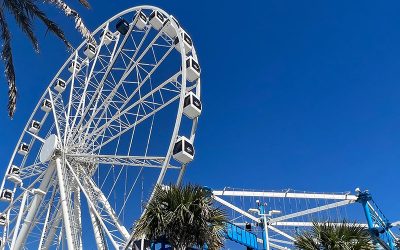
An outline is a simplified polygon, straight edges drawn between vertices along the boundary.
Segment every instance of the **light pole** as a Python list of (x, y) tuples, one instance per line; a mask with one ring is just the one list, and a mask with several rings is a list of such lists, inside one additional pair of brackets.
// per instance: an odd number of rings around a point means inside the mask
[(278, 210), (271, 210), (267, 212), (266, 213), (266, 209), (267, 203), (261, 204), (259, 200), (256, 201), (258, 207), (257, 209), (255, 208), (251, 208), (247, 211), (251, 212), (256, 213), (260, 216), (262, 216), (264, 232), (263, 238), (263, 248), (266, 250), (270, 250), (269, 241), (268, 226), (267, 219), (273, 215), (275, 214), (279, 214), (282, 212)]

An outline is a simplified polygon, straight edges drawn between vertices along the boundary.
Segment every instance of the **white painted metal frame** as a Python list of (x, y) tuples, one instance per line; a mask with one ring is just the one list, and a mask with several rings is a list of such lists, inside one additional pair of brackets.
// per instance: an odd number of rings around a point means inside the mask
[[(259, 199), (263, 198), (278, 199), (294, 199), (305, 200), (303, 199), (317, 200), (322, 199), (329, 203), (300, 211), (287, 214), (272, 218), (268, 218), (267, 224), (268, 230), (272, 231), (285, 240), (270, 238), (268, 242), (271, 247), (278, 249), (292, 249), (295, 237), (279, 229), (290, 227), (294, 228), (303, 227), (308, 227), (312, 226), (312, 221), (292, 221), (292, 219), (300, 218), (306, 215), (316, 214), (327, 210), (334, 209), (351, 204), (355, 203), (357, 199), (356, 195), (348, 194), (335, 194), (313, 193), (306, 193), (296, 192), (289, 190), (281, 192), (251, 191), (229, 190), (217, 190), (213, 192), (213, 199), (230, 210), (234, 211), (258, 224), (263, 221), (261, 217), (257, 217), (228, 201), (230, 199), (237, 197), (255, 198)], [(235, 223), (233, 220), (232, 223), (241, 226), (241, 223)], [(365, 227), (367, 224), (358, 224)], [(262, 243), (262, 238), (257, 240)]]

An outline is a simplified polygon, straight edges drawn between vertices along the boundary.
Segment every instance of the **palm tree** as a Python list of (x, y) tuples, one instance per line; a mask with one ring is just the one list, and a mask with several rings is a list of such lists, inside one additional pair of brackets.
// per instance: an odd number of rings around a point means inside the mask
[[(55, 34), (58, 38), (62, 40), (68, 49), (71, 50), (72, 48), (71, 44), (69, 43), (60, 27), (56, 23), (49, 19), (43, 11), (39, 8), (38, 1), (34, 0), (3, 0), (0, 9), (0, 39), (2, 44), (1, 57), (5, 66), (5, 75), (8, 85), (8, 112), (11, 119), (15, 113), (17, 98), (16, 76), (12, 55), (11, 34), (6, 17), (6, 11), (12, 16), (14, 17), (15, 21), (28, 38), (32, 44), (35, 52), (39, 53), (39, 43), (33, 31), (33, 23), (35, 19), (40, 20), (47, 28), (51, 32)], [(43, 4), (50, 4), (62, 10), (66, 16), (74, 18), (77, 30), (87, 39), (92, 39), (89, 30), (87, 29), (78, 13), (67, 5), (63, 0), (44, 0)], [(86, 0), (79, 0), (80, 3), (87, 8), (91, 7)]]
[(367, 229), (364, 227), (355, 223), (348, 223), (344, 221), (340, 223), (333, 223), (329, 222), (321, 223), (314, 222), (311, 231), (306, 231), (298, 235), (294, 243), (297, 249), (308, 250), (373, 250), (374, 248), (371, 237)]
[(165, 241), (175, 249), (182, 250), (194, 246), (202, 248), (206, 245), (211, 249), (218, 249), (223, 246), (226, 218), (225, 213), (219, 208), (213, 207), (212, 193), (203, 187), (190, 184), (184, 187), (174, 185), (162, 187), (163, 186), (157, 186), (152, 198), (147, 205), (144, 213), (140, 219), (138, 220), (134, 229), (134, 239), (139, 239), (144, 237), (149, 240), (158, 242)]

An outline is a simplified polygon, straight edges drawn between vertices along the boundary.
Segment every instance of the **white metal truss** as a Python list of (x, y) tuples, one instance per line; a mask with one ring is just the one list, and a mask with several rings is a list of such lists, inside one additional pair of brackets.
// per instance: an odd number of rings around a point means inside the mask
[[(250, 223), (253, 227), (252, 231), (257, 234), (258, 242), (263, 243), (263, 232), (259, 225), (263, 225), (263, 216), (252, 213), (248, 211), (256, 211), (257, 205), (263, 204), (268, 210), (263, 212), (270, 214), (265, 217), (267, 219), (267, 226), (270, 236), (268, 242), (271, 247), (275, 249), (294, 249), (293, 243), (297, 234), (303, 230), (312, 226), (314, 222), (320, 222), (329, 221), (335, 223), (341, 223), (341, 219), (345, 217), (345, 208), (357, 201), (358, 196), (348, 193), (321, 193), (299, 192), (290, 189), (282, 191), (254, 191), (226, 188), (226, 189), (213, 191), (213, 199), (227, 208), (228, 214), (231, 219), (231, 223), (242, 228)], [(355, 223), (366, 228), (368, 226), (364, 223)], [(281, 213), (275, 216), (274, 213)]]
[[(157, 30), (148, 22), (142, 30), (136, 25), (140, 12), (149, 17), (152, 11), (158, 11), (167, 19), (171, 19), (170, 15), (161, 9), (151, 6), (139, 6), (121, 12), (100, 25), (92, 34), (95, 44), (95, 52), (88, 56), (86, 40), (74, 51), (55, 75), (37, 104), (23, 131), (7, 167), (0, 191), (6, 191), (12, 194), (8, 201), (0, 204), (0, 212), (7, 217), (5, 225), (0, 227), (2, 238), (0, 249), (74, 249), (93, 248), (94, 243), (98, 249), (119, 249), (127, 246), (132, 237), (134, 223), (142, 213), (146, 202), (157, 184), (176, 182), (181, 179), (184, 172), (183, 164), (173, 159), (172, 154), (176, 139), (182, 135), (194, 141), (198, 119), (182, 117), (185, 95), (192, 91), (200, 98), (200, 78), (192, 82), (187, 81), (186, 58), (191, 55), (197, 61), (195, 47), (185, 54), (181, 27), (172, 22), (180, 44), (176, 45), (173, 37), (169, 37), (163, 28)], [(125, 19), (129, 23), (124, 32), (115, 25)], [(65, 86), (54, 87), (61, 79)], [(20, 146), (23, 142), (27, 147), (22, 150)], [(40, 127), (31, 127), (34, 121)], [(55, 146), (50, 139), (55, 137)], [(91, 238), (87, 232), (94, 232)]]

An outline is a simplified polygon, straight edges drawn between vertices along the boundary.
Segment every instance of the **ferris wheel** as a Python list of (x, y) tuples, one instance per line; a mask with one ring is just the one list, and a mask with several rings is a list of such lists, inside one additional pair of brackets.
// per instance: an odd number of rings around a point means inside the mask
[(105, 22), (93, 32), (93, 40), (83, 42), (66, 61), (50, 83), (36, 106), (21, 135), (7, 168), (0, 190), (0, 212), (1, 249), (119, 249), (125, 246), (135, 221), (139, 218), (156, 184), (180, 183), (187, 165), (194, 157), (194, 140), (199, 116), (202, 109), (200, 98), (200, 67), (192, 39), (175, 18), (159, 8), (148, 6), (140, 6), (123, 11)]

